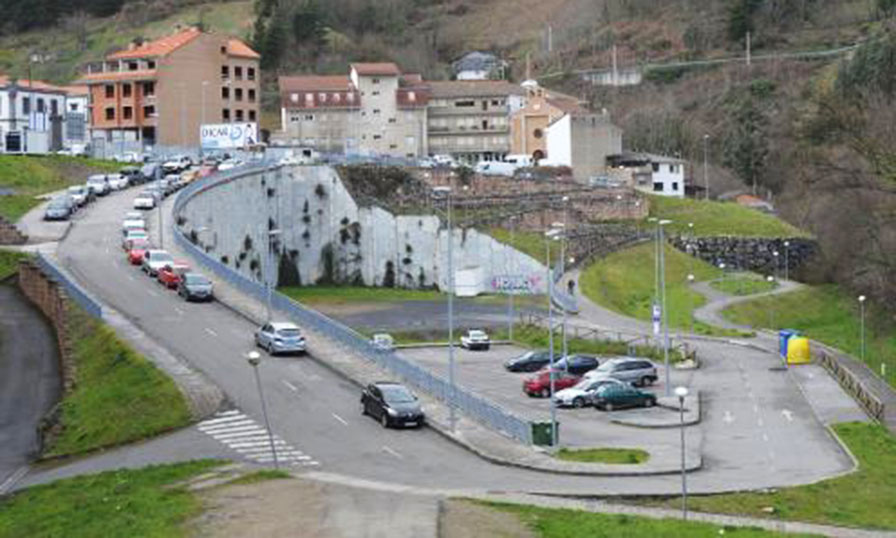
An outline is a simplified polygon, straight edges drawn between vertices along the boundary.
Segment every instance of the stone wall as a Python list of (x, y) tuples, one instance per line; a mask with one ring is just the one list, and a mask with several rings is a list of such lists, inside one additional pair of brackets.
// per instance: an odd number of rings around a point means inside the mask
[(0, 245), (17, 245), (26, 243), (28, 238), (12, 223), (8, 221), (5, 217), (0, 216)]
[[(18, 284), (26, 297), (47, 317), (54, 329), (57, 339), (62, 380), (63, 398), (71, 392), (75, 383), (76, 368), (73, 355), (73, 345), (69, 330), (70, 317), (69, 300), (61, 285), (47, 275), (33, 262), (25, 260), (20, 263), (18, 273)], [(56, 404), (44, 418), (39, 426), (42, 446), (47, 446), (61, 432), (61, 425), (59, 421), (60, 404)]]
[[(685, 236), (677, 236), (669, 239), (670, 243), (678, 249), (717, 266), (721, 263), (734, 270), (747, 270), (765, 274), (774, 274), (777, 268), (780, 279), (784, 277), (786, 264), (791, 275), (817, 251), (817, 244), (814, 240), (805, 238), (755, 238), (722, 236), (689, 238)], [(779, 256), (773, 255), (776, 250)]]

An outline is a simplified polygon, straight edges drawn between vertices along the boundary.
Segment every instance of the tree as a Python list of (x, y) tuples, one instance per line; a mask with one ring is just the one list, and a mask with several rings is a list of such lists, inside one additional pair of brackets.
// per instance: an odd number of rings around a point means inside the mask
[(324, 44), (325, 30), (323, 15), (317, 0), (308, 0), (292, 15), (292, 21), (293, 37), (298, 44), (306, 44), (312, 46), (315, 50)]
[(725, 165), (733, 169), (746, 184), (751, 185), (754, 195), (757, 193), (757, 186), (761, 181), (767, 162), (769, 149), (766, 130), (767, 120), (764, 114), (756, 105), (751, 94), (742, 99), (733, 112), (731, 120), (731, 130), (725, 140), (724, 157)]
[(748, 32), (751, 33), (755, 31), (753, 17), (762, 0), (736, 0), (730, 5), (728, 16), (728, 31), (729, 39), (733, 42), (740, 42)]

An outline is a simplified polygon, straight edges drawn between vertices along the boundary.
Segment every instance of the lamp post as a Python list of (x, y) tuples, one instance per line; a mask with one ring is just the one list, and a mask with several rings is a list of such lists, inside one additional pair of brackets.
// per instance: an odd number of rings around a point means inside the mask
[(785, 261), (784, 263), (785, 281), (789, 281), (789, 250), (790, 242), (785, 240), (783, 244), (784, 248), (784, 253)]
[(279, 468), (279, 466), (274, 439), (268, 415), (258, 368), (261, 356), (258, 352), (253, 350), (247, 354), (247, 359), (249, 363), (253, 368), (262, 408), (265, 424), (267, 429), (272, 456), (275, 468)]
[(694, 335), (694, 323), (693, 300), (693, 296), (690, 290), (690, 288), (693, 284), (695, 280), (695, 274), (688, 274), (687, 278), (689, 290), (688, 289), (689, 305), (690, 331), (692, 337)]
[(433, 189), (435, 195), (444, 195), (446, 199), (447, 211), (448, 251), (447, 250), (448, 292), (447, 305), (448, 313), (449, 365), (449, 384), (451, 388), (451, 395), (449, 399), (449, 420), (451, 431), (454, 432), (456, 428), (455, 389), (455, 355), (453, 334), (454, 330), (453, 298), (455, 290), (455, 277), (453, 267), (453, 238), (452, 215), (452, 190), (450, 186), (440, 186)]
[(708, 145), (709, 135), (704, 133), (703, 140), (703, 170), (705, 191), (705, 195), (704, 199), (709, 201), (709, 190), (708, 169), (707, 165), (708, 159)]
[(204, 156), (204, 148), (202, 142), (202, 127), (206, 122), (206, 88), (209, 84), (209, 81), (203, 80), (201, 83), (201, 119), (200, 126), (199, 149), (199, 155), (201, 160)]
[[(568, 239), (568, 210), (569, 196), (563, 196), (562, 200), (564, 204), (564, 219), (562, 225), (564, 232), (561, 241), (561, 252), (560, 259), (561, 269), (560, 274), (565, 275), (566, 257), (566, 247)], [(567, 357), (568, 353), (567, 332), (567, 309), (565, 304), (562, 309), (562, 347), (563, 357)], [(565, 363), (568, 370), (568, 358)]]
[(681, 474), (682, 496), (682, 519), (687, 520), (687, 491), (686, 468), (686, 455), (684, 415), (684, 401), (689, 391), (685, 386), (680, 386), (675, 388), (675, 394), (678, 398), (679, 402), (680, 418), (680, 433), (681, 455)]
[(271, 256), (272, 252), (271, 245), (271, 238), (280, 234), (282, 230), (276, 229), (272, 229), (266, 231), (266, 240), (267, 238), (265, 257), (263, 261), (264, 265), (263, 269), (266, 292), (266, 318), (269, 323), (272, 319), (272, 294), (271, 271)]
[(659, 231), (659, 219), (655, 217), (649, 217), (648, 222), (657, 223), (655, 232), (654, 267), (655, 276), (654, 289), (654, 294), (652, 304), (652, 319), (654, 335), (657, 347), (659, 347), (660, 327), (660, 308), (659, 304), (660, 286), (660, 279), (659, 275), (660, 269), (660, 254)]
[(665, 380), (665, 394), (667, 397), (671, 395), (670, 378), (669, 351), (668, 320), (668, 313), (666, 310), (665, 263), (664, 246), (663, 242), (664, 226), (671, 223), (671, 220), (664, 219), (659, 221), (658, 231), (659, 239), (661, 244), (659, 249), (660, 257), (660, 264), (661, 294), (662, 303), (660, 312), (663, 325), (663, 344), (664, 358)]
[[(508, 340), (513, 341), (514, 314), (514, 296), (515, 292), (514, 285), (511, 284), (511, 289), (508, 290)], [(510, 230), (510, 242), (511, 248), (514, 244), (514, 234), (516, 215), (514, 215), (509, 218)], [(515, 281), (516, 276), (513, 270), (515, 267), (515, 257), (512, 256), (510, 266), (508, 269), (511, 283)]]
[(554, 398), (555, 387), (554, 350), (554, 344), (553, 335), (554, 331), (553, 318), (553, 280), (551, 268), (550, 247), (551, 240), (557, 239), (561, 231), (555, 228), (545, 231), (547, 277), (549, 312), (548, 326), (549, 334), (549, 362), (550, 396), (551, 438), (551, 446), (556, 446), (557, 440), (556, 405)]
[(724, 290), (724, 286), (726, 279), (726, 273), (725, 271), (726, 265), (724, 262), (720, 262), (718, 266), (719, 268), (722, 272), (722, 280), (721, 278), (722, 283), (722, 287)]
[[(775, 318), (774, 301), (769, 301), (769, 309), (770, 307), (769, 315), (770, 323), (769, 321), (770, 328), (773, 332), (775, 329)], [(771, 274), (766, 277), (767, 283), (768, 281), (770, 285), (770, 289), (774, 287), (775, 278)]]
[(866, 347), (865, 328), (865, 309), (864, 304), (866, 300), (866, 295), (859, 295), (858, 299), (860, 306), (860, 326), (861, 338), (860, 357), (863, 363), (865, 362), (865, 351)]
[(779, 255), (780, 255), (779, 251), (775, 250), (774, 249), (773, 254), (775, 269), (774, 277), (777, 280), (779, 276)]

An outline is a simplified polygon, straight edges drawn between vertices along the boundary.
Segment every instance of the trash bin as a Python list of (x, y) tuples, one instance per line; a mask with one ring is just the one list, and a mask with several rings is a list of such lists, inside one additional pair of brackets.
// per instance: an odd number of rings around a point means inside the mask
[(788, 355), (788, 343), (791, 337), (796, 336), (800, 336), (799, 331), (791, 329), (783, 329), (779, 331), (779, 354), (781, 358), (786, 358)]
[[(532, 434), (532, 441), (534, 445), (541, 446), (552, 446), (552, 422), (531, 422)], [(560, 423), (557, 422), (557, 435), (559, 439), (559, 431)]]
[(800, 336), (793, 336), (788, 340), (787, 347), (787, 364), (806, 364), (811, 362), (811, 356), (808, 338)]

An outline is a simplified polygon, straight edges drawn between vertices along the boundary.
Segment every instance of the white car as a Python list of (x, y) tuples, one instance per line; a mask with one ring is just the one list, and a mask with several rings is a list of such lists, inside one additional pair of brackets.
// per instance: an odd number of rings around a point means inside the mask
[(378, 350), (385, 351), (389, 351), (394, 350), (394, 339), (390, 334), (386, 333), (378, 333), (374, 334), (370, 342), (372, 346)]
[(165, 173), (178, 173), (187, 169), (192, 165), (192, 161), (190, 157), (183, 155), (176, 156), (164, 162), (162, 166)]
[(110, 174), (107, 176), (109, 185), (112, 190), (121, 190), (128, 187), (129, 183), (128, 177), (121, 174)]
[(127, 211), (124, 216), (124, 220), (140, 219), (144, 219), (143, 213), (138, 211)]
[(592, 379), (584, 378), (578, 383), (572, 387), (558, 391), (554, 396), (554, 400), (557, 406), (581, 408), (589, 405), (593, 405), (593, 398), (598, 388), (608, 384), (628, 385), (627, 384), (614, 378)]
[(87, 187), (80, 185), (76, 185), (68, 187), (68, 194), (72, 199), (76, 206), (80, 207), (85, 205), (88, 201), (88, 196), (89, 192)]
[(134, 209), (153, 209), (156, 204), (155, 196), (150, 193), (141, 193), (134, 199), (133, 204)]
[(479, 349), (486, 350), (490, 349), (490, 339), (487, 333), (480, 329), (471, 329), (461, 336), (461, 347), (466, 349), (473, 350)]
[(153, 277), (157, 276), (158, 272), (167, 265), (171, 265), (174, 264), (174, 258), (165, 250), (152, 249), (147, 251), (144, 255), (141, 269), (150, 276)]
[(106, 175), (99, 174), (101, 175), (94, 175), (89, 177), (86, 183), (86, 187), (95, 195), (100, 196), (104, 196), (110, 192), (110, 187)]
[(146, 230), (146, 222), (141, 218), (139, 219), (125, 219), (122, 224), (122, 231), (123, 235), (127, 235), (128, 230)]
[(122, 246), (125, 250), (129, 250), (129, 245), (131, 240), (136, 239), (144, 239), (149, 240), (149, 236), (147, 231), (142, 229), (132, 229), (126, 231), (122, 242)]

